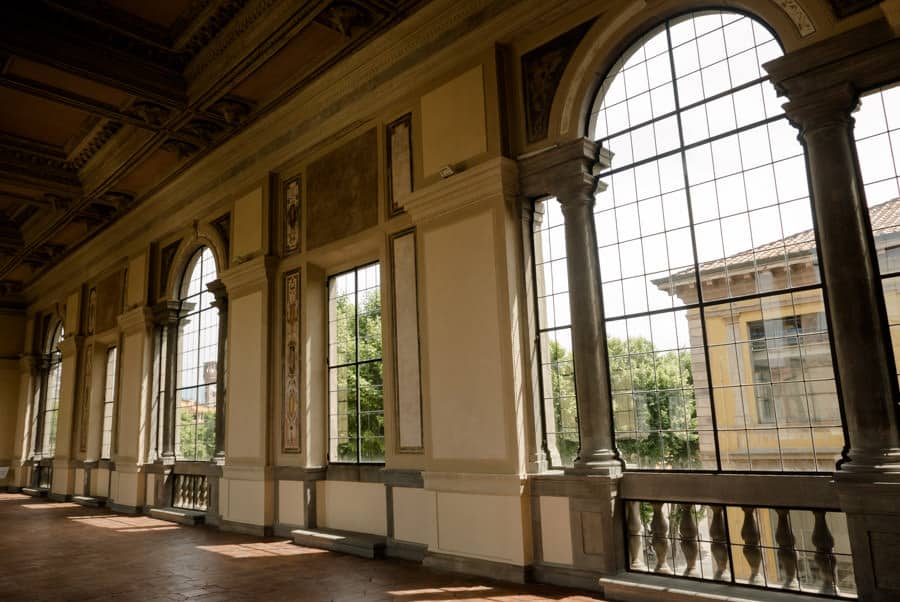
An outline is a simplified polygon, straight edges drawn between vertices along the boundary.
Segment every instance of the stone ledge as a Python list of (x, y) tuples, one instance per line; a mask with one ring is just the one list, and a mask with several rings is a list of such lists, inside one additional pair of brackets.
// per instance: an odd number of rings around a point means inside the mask
[(83, 496), (73, 496), (71, 500), (72, 502), (83, 506), (90, 507), (103, 507), (106, 503), (106, 498), (101, 497)]
[(386, 549), (386, 537), (382, 536), (319, 528), (321, 529), (297, 529), (290, 532), (296, 545), (344, 553), (370, 559), (383, 557)]
[(194, 526), (203, 523), (205, 519), (205, 512), (186, 510), (178, 508), (151, 508), (149, 514), (153, 518), (190, 526)]
[(46, 490), (28, 487), (24, 487), (21, 489), (21, 493), (28, 495), (32, 497), (47, 497), (48, 491)]
[(637, 573), (622, 573), (614, 577), (600, 578), (599, 582), (605, 597), (614, 602), (700, 602), (704, 601), (717, 602), (821, 602), (821, 596), (790, 591), (783, 592), (775, 590), (720, 583), (707, 582), (696, 580)]
[(516, 565), (497, 561), (452, 555), (444, 553), (432, 552), (427, 552), (422, 562), (423, 566), (446, 571), (473, 575), (517, 583), (525, 583), (531, 581), (531, 567)]
[(385, 552), (386, 556), (421, 563), (424, 559), (427, 552), (427, 545), (412, 542), (402, 541), (391, 538), (387, 538)]

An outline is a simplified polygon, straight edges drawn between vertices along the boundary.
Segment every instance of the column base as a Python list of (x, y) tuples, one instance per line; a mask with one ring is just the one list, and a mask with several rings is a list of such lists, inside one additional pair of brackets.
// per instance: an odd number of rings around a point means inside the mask
[(616, 459), (605, 458), (601, 459), (589, 459), (583, 460), (579, 459), (575, 461), (573, 467), (565, 468), (563, 473), (578, 476), (604, 476), (614, 478), (621, 476), (623, 471), (623, 467), (622, 462)]
[(835, 474), (835, 484), (838, 490), (841, 510), (846, 514), (851, 547), (854, 559), (855, 577), (860, 600), (870, 600), (876, 602), (886, 602), (900, 599), (900, 574), (896, 569), (897, 552), (900, 548), (900, 481), (895, 473), (845, 473), (841, 471)]
[(842, 479), (847, 480), (860, 479), (864, 482), (877, 480), (882, 481), (886, 480), (900, 482), (900, 448), (878, 448), (874, 449), (854, 448), (847, 453), (847, 459), (840, 463), (840, 469), (836, 474), (836, 479)]

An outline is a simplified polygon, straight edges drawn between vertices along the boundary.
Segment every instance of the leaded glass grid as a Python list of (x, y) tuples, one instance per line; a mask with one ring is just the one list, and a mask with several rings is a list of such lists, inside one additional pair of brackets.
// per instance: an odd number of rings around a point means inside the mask
[(895, 84), (872, 92), (862, 97), (859, 109), (855, 114), (854, 134), (870, 220), (895, 358), (900, 354), (900, 85)]
[(630, 469), (758, 471), (830, 471), (844, 444), (821, 286), (803, 150), (761, 65), (783, 53), (769, 29), (741, 13), (704, 11), (672, 18), (641, 37), (618, 61), (601, 86), (591, 114), (591, 135), (613, 153), (610, 167), (599, 176), (608, 187), (596, 196), (595, 217), (608, 342), (617, 446)]
[(41, 448), (41, 455), (46, 458), (55, 456), (56, 441), (62, 371), (62, 354), (60, 348), (64, 335), (63, 324), (59, 323), (49, 341), (46, 359), (47, 365), (44, 382), (45, 390), (45, 396), (42, 416), (43, 424)]
[(116, 395), (116, 375), (117, 353), (116, 347), (110, 347), (107, 351), (107, 356), (105, 370), (103, 413), (101, 437), (101, 459), (109, 459), (111, 456), (113, 424), (113, 413)]
[(329, 293), (328, 314), (329, 333), (328, 370), (329, 392), (329, 461), (337, 463), (384, 463), (384, 415), (380, 263), (373, 263), (330, 277), (328, 284)]
[(215, 452), (216, 424), (216, 395), (218, 372), (217, 360), (218, 356), (219, 317), (217, 308), (213, 306), (214, 296), (208, 289), (208, 284), (217, 279), (217, 271), (214, 257), (209, 247), (200, 247), (192, 258), (185, 272), (181, 293), (181, 307), (178, 328), (178, 359), (175, 398), (176, 421), (175, 426), (175, 456), (181, 460), (194, 461), (211, 459)]
[(535, 278), (535, 293), (537, 309), (537, 341), (540, 361), (541, 414), (544, 427), (544, 443), (551, 467), (572, 465), (577, 454), (579, 445), (578, 419), (568, 285), (564, 224), (561, 208), (557, 200), (552, 198), (536, 202), (533, 217), (533, 243)]

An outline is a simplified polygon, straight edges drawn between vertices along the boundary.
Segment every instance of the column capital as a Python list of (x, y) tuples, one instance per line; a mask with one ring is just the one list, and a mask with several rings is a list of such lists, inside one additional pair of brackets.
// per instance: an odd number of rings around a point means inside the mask
[(789, 121), (800, 130), (801, 136), (812, 133), (822, 128), (839, 127), (849, 127), (853, 121), (852, 115), (859, 103), (859, 94), (852, 84), (844, 82), (825, 89), (815, 91), (817, 92), (797, 96), (783, 105), (784, 109)]
[(595, 141), (582, 137), (562, 143), (526, 157), (519, 159), (521, 191), (527, 197), (555, 196), (563, 203), (583, 201), (590, 196), (591, 200), (596, 189), (598, 171), (609, 166), (611, 155), (607, 150), (601, 149)]
[(165, 300), (155, 305), (152, 309), (153, 319), (156, 324), (160, 326), (164, 326), (177, 323), (179, 317), (181, 304), (179, 301), (169, 300)]
[(217, 279), (208, 283), (207, 288), (214, 296), (214, 300), (211, 305), (224, 312), (227, 308), (227, 289), (224, 283), (221, 279)]

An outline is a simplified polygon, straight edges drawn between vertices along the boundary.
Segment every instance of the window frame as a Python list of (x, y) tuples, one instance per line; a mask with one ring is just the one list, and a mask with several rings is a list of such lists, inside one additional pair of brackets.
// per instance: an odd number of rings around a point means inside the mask
[[(104, 366), (104, 393), (102, 410), (100, 460), (111, 460), (115, 430), (115, 414), (118, 395), (118, 375), (119, 359), (117, 346), (113, 345), (106, 348), (106, 362)], [(110, 437), (107, 442), (107, 432)]]
[[(385, 432), (388, 429), (384, 428), (381, 436), (384, 447), (384, 457), (380, 460), (363, 460), (362, 455), (362, 444), (363, 440), (361, 427), (362, 405), (360, 393), (360, 366), (378, 363), (381, 367), (382, 386), (381, 393), (381, 418), (385, 419), (384, 400), (384, 337), (383, 328), (384, 308), (382, 302), (383, 297), (381, 272), (382, 262), (377, 259), (329, 275), (326, 279), (325, 287), (326, 309), (325, 315), (326, 341), (325, 381), (326, 385), (326, 409), (328, 420), (326, 432), (327, 448), (327, 459), (329, 464), (355, 466), (377, 466), (385, 464), (387, 452)], [(339, 443), (342, 441), (331, 432), (331, 418), (339, 416), (332, 404), (331, 378), (332, 372), (349, 367), (354, 367), (356, 387), (355, 393), (356, 407), (356, 432), (355, 437), (356, 461), (339, 460), (331, 456), (332, 441)], [(353, 296), (354, 300), (354, 311), (355, 361), (332, 365), (331, 348), (332, 299), (331, 294), (332, 283), (338, 278), (349, 274), (354, 274)], [(359, 330), (358, 326), (359, 306), (359, 273), (363, 270), (377, 266), (379, 279), (378, 283), (379, 299), (379, 320), (382, 339), (381, 344), (381, 352), (380, 357), (359, 361)]]

